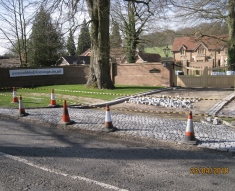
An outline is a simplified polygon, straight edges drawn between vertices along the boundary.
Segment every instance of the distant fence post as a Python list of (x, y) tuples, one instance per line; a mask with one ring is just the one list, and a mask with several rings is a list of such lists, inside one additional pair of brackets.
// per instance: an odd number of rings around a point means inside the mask
[(208, 88), (208, 67), (207, 66), (203, 68), (203, 88)]
[(183, 60), (182, 62), (183, 70), (184, 74), (187, 75), (188, 75), (188, 70), (185, 68), (188, 67), (187, 60)]
[(117, 76), (117, 63), (111, 63), (111, 78), (113, 82), (114, 85), (115, 83), (115, 76)]

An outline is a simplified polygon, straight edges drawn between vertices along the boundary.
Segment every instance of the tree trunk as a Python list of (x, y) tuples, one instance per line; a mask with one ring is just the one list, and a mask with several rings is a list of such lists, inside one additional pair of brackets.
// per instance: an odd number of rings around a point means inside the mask
[(228, 42), (228, 64), (230, 67), (230, 69), (235, 70), (235, 66), (231, 66), (231, 64), (235, 64), (235, 4), (234, 0), (229, 0), (229, 13), (227, 22), (228, 26), (229, 33)]
[(110, 4), (110, 0), (86, 0), (89, 13), (91, 20), (91, 55), (90, 70), (90, 74), (86, 85), (89, 87), (97, 87), (100, 89), (113, 89), (114, 87), (110, 74), (110, 55), (109, 32), (109, 22)]
[(132, 2), (128, 2), (128, 23), (126, 23), (126, 29), (127, 45), (126, 53), (127, 61), (130, 63), (135, 63), (136, 61), (136, 50), (138, 42), (137, 35), (135, 27), (136, 22), (135, 20), (133, 4)]

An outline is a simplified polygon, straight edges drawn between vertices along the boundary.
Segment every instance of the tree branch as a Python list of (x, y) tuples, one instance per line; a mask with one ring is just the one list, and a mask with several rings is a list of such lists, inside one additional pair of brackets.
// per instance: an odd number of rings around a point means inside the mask
[[(139, 4), (143, 4), (147, 6), (148, 11), (151, 15), (155, 15), (150, 11), (150, 6), (149, 5), (152, 0), (143, 1), (139, 0), (125, 0), (123, 1), (131, 2)], [(135, 15), (138, 16), (140, 18), (138, 15), (138, 13)]]

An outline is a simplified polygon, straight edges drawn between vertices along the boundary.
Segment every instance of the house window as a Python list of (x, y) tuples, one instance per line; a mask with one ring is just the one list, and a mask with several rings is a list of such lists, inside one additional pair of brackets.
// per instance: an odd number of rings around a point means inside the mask
[(180, 55), (185, 55), (185, 49), (181, 49), (180, 53), (182, 54)]
[(205, 49), (204, 48), (200, 48), (199, 50), (198, 48), (198, 54), (200, 55), (204, 55), (205, 53)]

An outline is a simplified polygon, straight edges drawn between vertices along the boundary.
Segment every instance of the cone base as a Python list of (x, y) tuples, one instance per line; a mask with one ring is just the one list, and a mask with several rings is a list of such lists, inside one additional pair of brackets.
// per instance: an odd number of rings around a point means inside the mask
[(13, 98), (11, 103), (19, 103), (18, 99), (19, 98), (15, 97)]
[(112, 122), (111, 124), (107, 123), (105, 124), (105, 128), (110, 129), (114, 128), (113, 127)]
[(49, 104), (48, 107), (51, 107), (56, 108), (61, 106), (59, 105), (53, 105)]
[(16, 104), (20, 103), (18, 101), (14, 102), (16, 101), (12, 101), (11, 104), (18, 103)]
[(184, 137), (181, 142), (181, 143), (191, 145), (198, 145), (199, 141), (198, 139), (194, 138)]
[(71, 120), (67, 122), (60, 121), (62, 122), (59, 122), (59, 124), (64, 125), (70, 125), (75, 123), (75, 122)]
[(105, 125), (105, 129), (104, 127), (105, 131), (110, 132), (114, 132), (119, 130), (117, 128), (113, 126), (111, 127), (106, 127)]
[(19, 116), (21, 117), (28, 116), (30, 114), (28, 113), (20, 113)]

